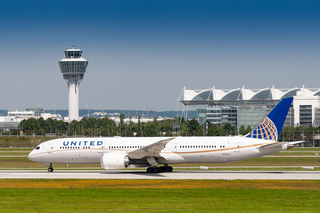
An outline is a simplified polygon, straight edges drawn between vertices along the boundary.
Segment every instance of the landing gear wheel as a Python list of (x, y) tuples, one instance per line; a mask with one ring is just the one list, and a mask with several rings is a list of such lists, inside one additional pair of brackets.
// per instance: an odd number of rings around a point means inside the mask
[(159, 167), (155, 167), (153, 168), (154, 172), (155, 173), (159, 173), (160, 172), (160, 168)]
[(160, 172), (166, 172), (166, 167), (164, 166), (160, 166), (162, 167), (158, 167), (160, 168)]
[(170, 166), (166, 166), (165, 169), (166, 172), (172, 172), (173, 170), (174, 169)]
[(148, 172), (146, 173), (153, 173), (154, 172), (154, 168), (152, 167), (148, 167), (146, 171)]
[(48, 172), (53, 172), (54, 169), (51, 167), (49, 167), (48, 170)]

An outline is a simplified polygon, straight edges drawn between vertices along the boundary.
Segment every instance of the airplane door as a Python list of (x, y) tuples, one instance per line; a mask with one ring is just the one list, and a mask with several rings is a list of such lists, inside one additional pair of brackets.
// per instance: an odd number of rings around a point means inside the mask
[(172, 152), (177, 152), (177, 143), (172, 143)]

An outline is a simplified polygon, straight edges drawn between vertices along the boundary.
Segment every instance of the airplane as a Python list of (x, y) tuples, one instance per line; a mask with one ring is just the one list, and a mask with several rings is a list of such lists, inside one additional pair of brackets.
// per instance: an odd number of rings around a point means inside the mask
[[(129, 137), (77, 138), (63, 138), (46, 141), (38, 145), (35, 149), (31, 151), (28, 157), (32, 161), (45, 163), (48, 168), (48, 172), (53, 172), (53, 164), (100, 164), (103, 169), (120, 169), (146, 167), (146, 172), (151, 173), (168, 172), (172, 172), (173, 168), (168, 164), (193, 163), (222, 163), (238, 161), (255, 158), (293, 148), (295, 143), (301, 143), (301, 141), (295, 142), (279, 142), (278, 140), (289, 109), (293, 100), (292, 96), (291, 98), (283, 98), (264, 119), (248, 134), (243, 136), (193, 137)], [(159, 164), (163, 164), (163, 166), (156, 166)]]

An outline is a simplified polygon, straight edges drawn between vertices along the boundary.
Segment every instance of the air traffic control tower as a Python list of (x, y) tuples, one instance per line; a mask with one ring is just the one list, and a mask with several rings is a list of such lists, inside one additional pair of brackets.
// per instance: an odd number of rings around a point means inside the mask
[(88, 61), (83, 58), (82, 57), (82, 52), (80, 49), (76, 49), (73, 45), (72, 48), (65, 51), (64, 50), (65, 58), (60, 61), (59, 62), (60, 69), (64, 79), (67, 81), (69, 93), (69, 123), (73, 120), (79, 120), (79, 85), (84, 76), (88, 63)]

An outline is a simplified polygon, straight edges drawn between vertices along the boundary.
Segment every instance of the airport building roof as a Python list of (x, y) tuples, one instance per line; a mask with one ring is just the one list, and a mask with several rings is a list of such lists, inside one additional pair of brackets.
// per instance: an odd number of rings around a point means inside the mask
[(184, 87), (178, 99), (178, 101), (186, 105), (204, 105), (202, 104), (214, 105), (220, 102), (230, 102), (245, 101), (249, 102), (270, 101), (277, 101), (283, 98), (297, 96), (320, 96), (320, 89), (308, 88), (303, 87), (301, 88), (281, 89), (275, 88), (273, 85), (271, 88), (255, 89), (247, 89), (243, 86), (242, 88), (232, 89), (217, 89), (213, 87), (209, 89), (201, 90), (189, 90)]

